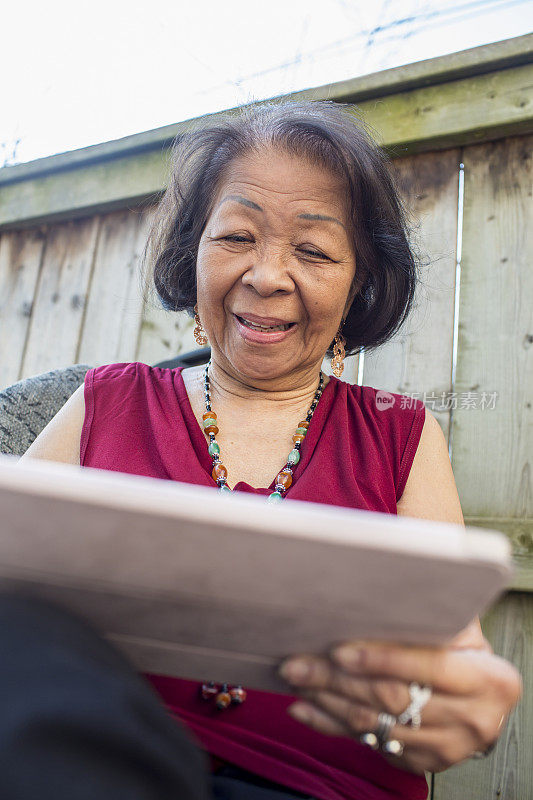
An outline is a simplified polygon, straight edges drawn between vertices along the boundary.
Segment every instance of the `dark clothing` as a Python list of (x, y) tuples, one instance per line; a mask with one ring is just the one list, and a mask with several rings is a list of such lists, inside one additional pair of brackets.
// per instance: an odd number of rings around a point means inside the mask
[(303, 796), (229, 766), (214, 776), (208, 773), (208, 758), (178, 723), (170, 717), (148, 683), (136, 673), (127, 660), (85, 623), (57, 606), (24, 596), (0, 594), (0, 795), (3, 800), (176, 800), (280, 800)]

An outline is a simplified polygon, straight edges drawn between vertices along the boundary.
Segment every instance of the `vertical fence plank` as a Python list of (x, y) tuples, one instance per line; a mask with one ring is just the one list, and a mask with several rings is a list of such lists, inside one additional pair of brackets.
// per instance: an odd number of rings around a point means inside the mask
[(45, 241), (45, 233), (41, 228), (16, 232), (4, 232), (0, 240), (0, 390), (20, 379), (29, 326)]
[[(526, 518), (532, 514), (531, 458), (533, 447), (531, 400), (533, 393), (531, 298), (533, 294), (533, 275), (528, 261), (532, 243), (531, 137), (522, 137), (467, 148), (462, 156), (465, 167), (465, 196), (457, 374), (458, 408), (453, 413), (452, 462), (465, 516)], [(533, 740), (533, 672), (528, 654), (533, 646), (533, 596), (509, 594), (484, 620), (484, 631), (497, 651), (514, 662), (523, 674), (525, 695), (490, 760), (482, 763), (468, 762), (435, 778), (434, 800), (488, 800), (524, 800), (532, 797), (531, 744)], [(528, 533), (522, 547), (533, 552), (533, 543)], [(488, 408), (481, 409), (481, 392), (487, 393)], [(491, 408), (490, 393), (497, 392), (495, 406)], [(471, 408), (466, 401), (472, 395), (476, 402)]]
[(150, 271), (145, 274), (146, 288), (146, 295), (137, 347), (136, 360), (149, 364), (154, 364), (161, 361), (174, 358), (179, 354), (199, 348), (193, 337), (194, 320), (185, 312), (166, 311), (162, 306), (150, 276)]
[[(533, 515), (532, 457), (533, 453), (533, 331), (532, 322), (533, 272), (530, 261), (533, 246), (532, 151), (533, 137), (527, 136), (470, 147), (464, 151), (465, 177), (465, 197), (457, 375), (457, 392), (475, 392), (479, 403), (473, 407), (460, 407), (454, 412), (452, 461), (465, 513), (470, 516), (522, 518)], [(481, 392), (486, 392), (487, 407), (481, 408)], [(493, 409), (490, 403), (491, 392), (497, 392)]]
[(22, 367), (21, 378), (75, 363), (78, 341), (81, 328), (98, 228), (98, 218), (93, 217), (88, 219), (56, 225), (49, 228), (46, 247), (32, 314), (27, 345)]
[(133, 210), (115, 212), (103, 217), (99, 236), (86, 312), (77, 361), (94, 365), (134, 361), (142, 313), (142, 284), (139, 265), (152, 213), (151, 208), (143, 211)]
[(435, 776), (433, 800), (531, 800), (533, 793), (532, 726), (533, 720), (533, 663), (531, 657), (533, 650), (533, 595), (526, 593), (509, 593), (482, 619), (482, 627), (495, 652), (515, 664), (523, 676), (525, 690), (522, 699), (512, 714), (495, 750), (488, 758), (480, 761), (468, 761)]
[(459, 150), (453, 149), (448, 151), (427, 153), (395, 161), (396, 179), (414, 225), (412, 241), (421, 258), (421, 280), (415, 298), (415, 306), (406, 323), (394, 339), (375, 351), (365, 354), (363, 373), (363, 384), (402, 394), (414, 394), (423, 400), (422, 393), (434, 392), (437, 399), (434, 404), (425, 402), (437, 418), (446, 436), (449, 429), (449, 410), (437, 410), (442, 403), (441, 393), (451, 391), (456, 252), (459, 161)]

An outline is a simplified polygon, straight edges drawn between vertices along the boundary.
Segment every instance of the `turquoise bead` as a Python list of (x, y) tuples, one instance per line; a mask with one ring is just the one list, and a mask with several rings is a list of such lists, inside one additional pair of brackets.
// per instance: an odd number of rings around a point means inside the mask
[(307, 433), (307, 429), (298, 427), (296, 430), (295, 435), (305, 436)]
[(271, 493), (267, 499), (267, 502), (271, 503), (275, 503), (280, 501), (282, 500), (282, 496), (280, 492), (276, 491), (272, 493)]
[(216, 454), (220, 455), (220, 448), (218, 444), (214, 441), (209, 444), (208, 451), (211, 456), (212, 456)]
[(225, 484), (224, 484), (220, 487), (219, 491), (224, 493), (229, 492), (231, 493), (232, 490)]
[(297, 449), (293, 449), (289, 454), (287, 461), (288, 464), (293, 466), (299, 463), (300, 457), (299, 451)]

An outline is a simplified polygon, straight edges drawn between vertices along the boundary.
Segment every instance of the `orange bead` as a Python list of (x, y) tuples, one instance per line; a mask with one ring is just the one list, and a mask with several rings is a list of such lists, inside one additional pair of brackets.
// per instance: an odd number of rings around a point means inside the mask
[(278, 475), (276, 479), (276, 485), (280, 485), (284, 487), (286, 491), (292, 484), (292, 477), (291, 473), (282, 470)]
[(223, 710), (229, 707), (232, 701), (232, 698), (229, 692), (225, 691), (222, 691), (217, 694), (215, 702), (218, 709)]
[(223, 478), (227, 478), (227, 468), (221, 463), (219, 462), (214, 465), (212, 472), (212, 476), (215, 481)]
[(204, 433), (209, 434), (213, 433), (214, 435), (218, 434), (219, 430), (219, 428), (215, 425), (211, 425), (204, 428)]
[(204, 413), (202, 417), (203, 420), (210, 418), (217, 419), (217, 417), (216, 413), (215, 413), (211, 411)]
[(301, 444), (304, 440), (304, 436), (302, 435), (293, 435), (292, 439), (293, 439), (294, 444)]
[(303, 428), (309, 428), (309, 422), (305, 421), (301, 421), (300, 423), (299, 421), (298, 427)]

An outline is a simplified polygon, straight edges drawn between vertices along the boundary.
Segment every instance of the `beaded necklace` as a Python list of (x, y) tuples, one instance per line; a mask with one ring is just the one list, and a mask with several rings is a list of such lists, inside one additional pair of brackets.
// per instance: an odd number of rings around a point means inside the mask
[[(283, 499), (285, 494), (292, 484), (293, 480), (293, 470), (300, 460), (300, 448), (308, 429), (314, 412), (322, 394), (324, 386), (324, 376), (321, 370), (319, 383), (305, 420), (300, 422), (293, 436), (294, 447), (288, 455), (285, 467), (280, 471), (276, 478), (275, 489), (268, 497), (268, 502), (277, 502)], [(210, 439), (208, 450), (213, 462), (212, 476), (218, 485), (220, 492), (230, 492), (231, 490), (227, 484), (227, 469), (220, 461), (220, 449), (215, 437), (219, 430), (217, 423), (217, 415), (211, 410), (210, 395), (210, 384), (208, 370), (211, 363), (210, 361), (205, 365), (204, 376), (204, 388), (206, 413), (203, 414), (203, 424), (204, 432)]]

